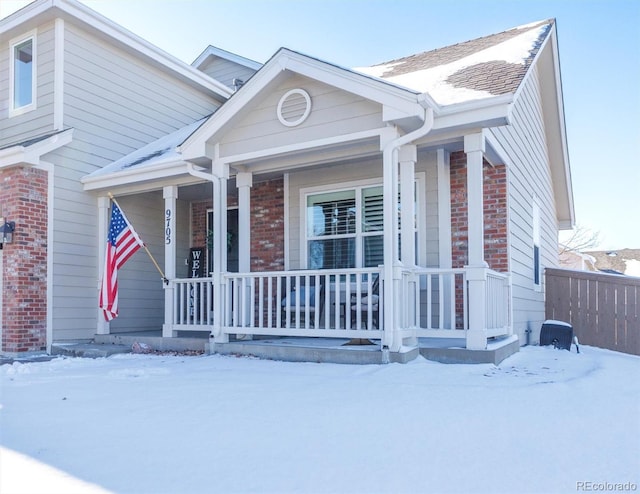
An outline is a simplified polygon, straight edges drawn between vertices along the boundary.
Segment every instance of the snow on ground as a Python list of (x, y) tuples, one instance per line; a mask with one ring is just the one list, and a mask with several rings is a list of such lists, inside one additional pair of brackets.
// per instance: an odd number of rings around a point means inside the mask
[(627, 484), (630, 489), (640, 484), (640, 358), (585, 346), (580, 353), (528, 346), (499, 365), (445, 365), (419, 359), (407, 364), (358, 366), (264, 361), (250, 358), (126, 355), (97, 360), (64, 358), (38, 363), (18, 363), (0, 366), (0, 493), (233, 493), (237, 492), (306, 493), (545, 492), (580, 492)]

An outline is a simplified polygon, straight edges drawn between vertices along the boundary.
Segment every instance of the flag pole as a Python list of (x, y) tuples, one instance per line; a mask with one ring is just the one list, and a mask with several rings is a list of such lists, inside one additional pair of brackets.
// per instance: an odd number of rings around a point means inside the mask
[[(169, 280), (168, 280), (157, 262), (144, 242), (143, 241), (143, 246), (149, 257), (153, 263), (160, 274), (162, 279), (167, 285)], [(107, 192), (109, 197), (117, 206), (122, 212), (123, 210), (111, 192)]]

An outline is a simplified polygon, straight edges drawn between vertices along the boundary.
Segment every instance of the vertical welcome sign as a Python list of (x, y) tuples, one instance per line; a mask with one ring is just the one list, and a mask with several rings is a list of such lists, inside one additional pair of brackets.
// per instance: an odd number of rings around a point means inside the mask
[(189, 269), (188, 278), (199, 278), (204, 276), (205, 272), (205, 247), (197, 247), (192, 249), (191, 247), (188, 262), (188, 271)]
[[(195, 248), (191, 248), (189, 254), (188, 263), (188, 278), (200, 278), (204, 276), (205, 270), (205, 251), (204, 247), (199, 247)], [(194, 317), (196, 310), (195, 303), (196, 305), (196, 299), (200, 300), (199, 286), (196, 288), (195, 284), (190, 283), (189, 296), (189, 316)], [(197, 288), (198, 293), (195, 292)]]

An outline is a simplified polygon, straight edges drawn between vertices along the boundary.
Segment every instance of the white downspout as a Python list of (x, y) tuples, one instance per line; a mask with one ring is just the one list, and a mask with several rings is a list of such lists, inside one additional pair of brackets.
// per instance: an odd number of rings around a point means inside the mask
[[(222, 280), (221, 276), (223, 261), (222, 255), (223, 247), (222, 239), (227, 237), (223, 235), (214, 235), (213, 256), (213, 304), (214, 314), (212, 335), (218, 343), (225, 339), (222, 333)], [(220, 197), (221, 189), (221, 177), (213, 173), (206, 173), (196, 169), (193, 163), (187, 161), (187, 170), (190, 175), (212, 182), (214, 203), (213, 204), (214, 229), (218, 228), (222, 223), (222, 213), (220, 204), (216, 205), (215, 200)]]
[(428, 106), (424, 96), (418, 98), (420, 104), (425, 107), (423, 124), (418, 129), (390, 141), (383, 146), (383, 178), (384, 188), (383, 192), (385, 199), (383, 208), (384, 214), (384, 263), (383, 278), (385, 282), (384, 287), (384, 322), (383, 349), (387, 349), (393, 352), (399, 352), (402, 345), (402, 340), (396, 331), (397, 317), (396, 297), (400, 275), (395, 271), (399, 264), (397, 249), (397, 236), (396, 199), (398, 195), (398, 187), (397, 152), (400, 147), (426, 135), (432, 130), (434, 122), (434, 113), (432, 108)]

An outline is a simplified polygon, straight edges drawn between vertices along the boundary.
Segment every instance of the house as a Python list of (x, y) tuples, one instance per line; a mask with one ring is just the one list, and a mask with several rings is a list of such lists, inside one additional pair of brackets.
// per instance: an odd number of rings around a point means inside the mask
[(640, 277), (640, 249), (622, 249), (618, 250), (598, 251), (590, 251), (583, 254), (591, 256), (594, 260), (595, 270), (599, 271), (608, 272), (615, 274), (622, 274), (630, 276)]
[[(283, 47), (263, 65), (210, 46), (189, 67), (73, 0), (40, 0), (0, 22), (2, 71), (15, 85), (3, 90), (0, 200), (5, 218), (15, 221), (13, 241), (2, 250), (2, 352), (39, 351), (56, 343), (158, 331), (166, 342), (190, 335), (210, 335), (210, 350), (225, 353), (235, 342), (268, 337), (345, 340), (374, 341), (373, 352), (400, 362), (416, 356), (426, 341), (450, 342), (472, 353), (500, 344), (514, 351), (526, 332), (539, 329), (544, 319), (544, 268), (558, 265), (557, 232), (575, 223), (565, 129), (555, 20), (537, 22), (485, 37), (369, 67), (348, 69)], [(113, 195), (161, 268), (161, 275), (145, 252), (140, 251), (119, 271), (120, 316), (107, 323), (96, 306)], [(21, 57), (31, 61), (31, 103), (18, 103), (16, 87), (25, 85), (11, 69)]]

